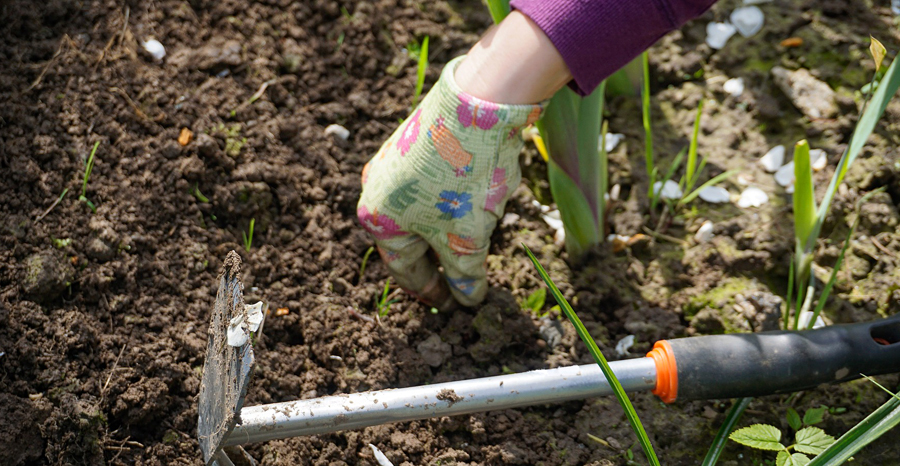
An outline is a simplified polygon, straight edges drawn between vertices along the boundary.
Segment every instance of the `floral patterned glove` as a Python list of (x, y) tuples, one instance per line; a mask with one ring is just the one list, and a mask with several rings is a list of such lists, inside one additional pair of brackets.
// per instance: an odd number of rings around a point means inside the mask
[[(451, 308), (454, 300), (469, 307), (483, 300), (487, 290), (485, 263), (491, 234), (503, 212), (508, 195), (518, 186), (521, 178), (518, 157), (523, 145), (520, 129), (540, 118), (544, 105), (509, 105), (487, 102), (464, 93), (454, 81), (454, 72), (463, 57), (459, 57), (446, 65), (439, 80), (411, 116), (400, 126), (362, 170), (363, 189), (357, 213), (362, 225), (374, 237), (379, 253), (400, 286), (427, 304), (441, 308)], [(443, 280), (436, 265), (428, 256), (429, 249), (433, 250), (443, 268)]]

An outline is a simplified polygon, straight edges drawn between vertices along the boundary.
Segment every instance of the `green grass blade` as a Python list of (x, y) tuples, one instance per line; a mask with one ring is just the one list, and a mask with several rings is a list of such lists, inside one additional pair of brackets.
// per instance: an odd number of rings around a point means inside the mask
[(646, 171), (651, 181), (648, 190), (648, 196), (652, 199), (656, 197), (653, 191), (653, 185), (655, 182), (653, 175), (654, 168), (652, 134), (650, 110), (649, 61), (649, 55), (646, 51), (641, 55), (643, 76), (642, 85), (642, 120), (645, 133), (645, 161)]
[(884, 192), (887, 187), (883, 186), (866, 194), (857, 201), (856, 206), (856, 211), (857, 215), (843, 244), (838, 256), (829, 280), (818, 298), (818, 301), (808, 325), (808, 329), (812, 329), (818, 317), (823, 309), (832, 289), (842, 265), (843, 259), (858, 226), (860, 221), (862, 204), (868, 201), (871, 197), (880, 192)]
[(683, 191), (691, 191), (696, 180), (695, 171), (697, 163), (697, 147), (700, 124), (704, 102), (702, 98), (699, 103), (693, 129), (692, 137), (689, 150), (685, 176), (686, 184)]
[(858, 122), (847, 149), (843, 155), (817, 212), (817, 219), (813, 232), (813, 236), (818, 237), (820, 231), (835, 193), (850, 166), (855, 161), (885, 110), (889, 102), (900, 87), (900, 60), (895, 58), (886, 72)]
[(491, 16), (495, 24), (499, 24), (510, 12), (509, 0), (486, 0), (487, 5)]
[(375, 250), (375, 246), (370, 246), (365, 253), (362, 260), (359, 271), (359, 279), (360, 283), (363, 279), (364, 273), (365, 272), (368, 260), (371, 255)]
[(730, 434), (746, 409), (749, 405), (753, 398), (747, 397), (736, 401), (729, 411), (724, 422), (717, 433), (709, 450), (703, 461), (702, 466), (711, 466), (715, 465), (726, 444)]
[(631, 425), (640, 442), (645, 454), (652, 465), (659, 466), (659, 461), (633, 406), (602, 353), (572, 308), (527, 246), (522, 245), (543, 280), (561, 308), (575, 328), (579, 336), (587, 346), (594, 359), (600, 367), (609, 384), (613, 389), (616, 397), (622, 406)]
[(610, 189), (609, 182), (608, 155), (606, 149), (606, 138), (608, 131), (608, 121), (604, 120), (601, 129), (601, 136), (599, 152), (600, 164), (600, 176), (598, 204), (599, 208), (599, 227), (602, 238), (605, 232), (606, 196)]
[(428, 55), (429, 41), (430, 37), (426, 36), (423, 41), (420, 51), (418, 62), (416, 87), (412, 103), (412, 108), (416, 107), (423, 90), (425, 77), (428, 65)]
[(833, 444), (811, 461), (807, 466), (836, 466), (842, 464), (864, 447), (900, 423), (900, 398), (892, 397), (880, 407), (843, 435)]
[(94, 164), (95, 155), (100, 144), (100, 141), (97, 141), (94, 146), (86, 162), (82, 188), (81, 197), (86, 197), (86, 187), (93, 168)]
[(678, 204), (680, 205), (687, 204), (699, 196), (700, 191), (710, 186), (713, 186), (730, 177), (740, 172), (739, 168), (738, 169), (730, 170), (714, 177), (681, 199)]
[(678, 153), (667, 171), (664, 179), (662, 181), (664, 185), (666, 181), (671, 180), (675, 172), (681, 164), (684, 158), (684, 156), (687, 152), (687, 148), (682, 148)]
[(793, 196), (793, 201), (795, 232), (796, 245), (806, 254), (811, 251), (816, 239), (810, 237), (816, 221), (816, 210), (812, 177), (812, 170), (810, 165), (809, 146), (806, 140), (802, 140), (796, 143), (794, 153), (794, 163), (795, 185)]
[(783, 317), (782, 322), (782, 328), (787, 331), (790, 327), (790, 316), (791, 302), (793, 293), (794, 279), (794, 267), (795, 263), (792, 259), (790, 262), (788, 282), (787, 294), (785, 299)]

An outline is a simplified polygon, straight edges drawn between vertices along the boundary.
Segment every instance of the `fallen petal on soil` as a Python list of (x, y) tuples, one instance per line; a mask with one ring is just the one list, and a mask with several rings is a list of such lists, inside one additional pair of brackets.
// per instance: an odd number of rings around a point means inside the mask
[(794, 162), (792, 161), (780, 167), (776, 172), (774, 176), (775, 180), (780, 186), (785, 187), (793, 185), (795, 180), (794, 173)]
[(768, 195), (760, 189), (755, 187), (749, 187), (743, 191), (739, 200), (738, 201), (738, 206), (742, 208), (754, 207), (758, 207), (768, 202)]
[(629, 354), (628, 350), (634, 345), (635, 335), (629, 335), (619, 340), (615, 348), (615, 350), (618, 356), (625, 356)]
[(655, 194), (659, 195), (663, 198), (670, 199), (679, 199), (682, 197), (683, 193), (677, 182), (671, 180), (667, 180), (665, 183), (658, 181), (654, 184), (653, 190)]
[(368, 445), (373, 451), (375, 458), (377, 462), (380, 466), (394, 466), (381, 451), (377, 447), (370, 443)]
[(730, 194), (726, 189), (716, 186), (710, 186), (702, 189), (699, 193), (699, 197), (705, 201), (711, 203), (724, 203), (730, 201)]
[(345, 141), (349, 138), (350, 132), (349, 130), (342, 126), (337, 124), (331, 124), (325, 128), (324, 133), (326, 136), (333, 135)]
[(759, 161), (766, 171), (770, 173), (776, 172), (783, 164), (785, 152), (785, 147), (782, 145), (777, 145), (768, 151)]
[(734, 26), (741, 35), (745, 37), (751, 37), (761, 30), (764, 23), (764, 14), (757, 6), (749, 6), (735, 9), (731, 14), (730, 19)]
[(712, 221), (706, 220), (701, 226), (698, 230), (694, 237), (698, 243), (705, 243), (711, 240), (713, 236), (714, 225)]
[(731, 78), (724, 83), (723, 88), (725, 92), (736, 98), (741, 96), (744, 90), (744, 83), (742, 78)]
[(707, 33), (706, 42), (708, 46), (714, 49), (722, 49), (730, 37), (735, 34), (736, 29), (731, 23), (722, 23), (712, 22), (707, 25)]
[(163, 59), (166, 55), (166, 51), (164, 46), (158, 40), (152, 39), (147, 41), (142, 44), (143, 48), (156, 60), (159, 61)]

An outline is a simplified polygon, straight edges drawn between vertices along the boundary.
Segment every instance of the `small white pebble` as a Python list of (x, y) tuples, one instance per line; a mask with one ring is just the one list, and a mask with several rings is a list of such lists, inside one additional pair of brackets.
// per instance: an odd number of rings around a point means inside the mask
[(776, 172), (783, 164), (785, 152), (785, 147), (782, 145), (777, 145), (768, 151), (764, 156), (760, 158), (759, 162), (767, 172), (772, 173)]
[(331, 124), (325, 128), (324, 133), (326, 135), (333, 135), (345, 141), (349, 138), (350, 132), (349, 130), (342, 126), (337, 124)]
[(749, 187), (742, 192), (737, 204), (739, 208), (758, 207), (768, 202), (768, 195), (760, 189), (755, 187)]
[(156, 60), (161, 61), (166, 55), (166, 51), (164, 46), (158, 40), (152, 39), (142, 43), (143, 48)]
[(824, 150), (820, 149), (811, 149), (809, 153), (810, 157), (811, 168), (815, 171), (819, 171), (825, 168), (827, 161), (827, 155)]
[(628, 350), (634, 345), (635, 335), (629, 335), (619, 340), (615, 348), (617, 355), (621, 357), (629, 354)]
[(792, 161), (780, 167), (776, 172), (774, 176), (775, 180), (779, 185), (783, 187), (787, 187), (793, 185), (795, 180), (794, 171), (794, 162)]
[(520, 220), (521, 217), (517, 214), (511, 212), (505, 214), (501, 220), (501, 227), (508, 227), (513, 225)]
[(706, 42), (708, 46), (714, 49), (722, 49), (725, 45), (730, 37), (736, 33), (736, 28), (731, 24), (727, 22), (724, 23), (712, 22), (707, 24), (707, 33)]
[(710, 241), (714, 235), (713, 236), (714, 225), (712, 221), (706, 220), (701, 226), (696, 233), (694, 237), (698, 243), (705, 243)]
[(742, 78), (733, 78), (726, 81), (723, 86), (724, 91), (728, 93), (732, 96), (736, 98), (741, 96), (744, 90), (744, 83)]
[(370, 443), (368, 445), (373, 451), (375, 458), (376, 462), (381, 466), (394, 466), (388, 459), (377, 447)]
[[(620, 133), (607, 133), (605, 141), (605, 150), (607, 153), (613, 151), (618, 145), (625, 137), (625, 135)], [(600, 141), (604, 140), (602, 134), (600, 137)], [(598, 142), (598, 148), (599, 146), (599, 140)]]
[(682, 197), (683, 193), (677, 182), (671, 180), (667, 180), (665, 183), (658, 181), (654, 183), (653, 192), (659, 195), (663, 198), (670, 199), (679, 199)]
[(724, 203), (730, 201), (730, 194), (726, 189), (716, 186), (710, 186), (702, 189), (698, 194), (700, 198), (709, 203)]

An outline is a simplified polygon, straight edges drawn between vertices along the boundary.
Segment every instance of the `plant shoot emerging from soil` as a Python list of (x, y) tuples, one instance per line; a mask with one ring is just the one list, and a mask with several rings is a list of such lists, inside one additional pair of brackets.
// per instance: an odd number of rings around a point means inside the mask
[(243, 245), (246, 251), (249, 252), (252, 246), (253, 237), (255, 224), (255, 218), (251, 218), (247, 232), (242, 232)]
[[(87, 160), (86, 160), (81, 193), (78, 200), (85, 203), (93, 212), (96, 212), (96, 208), (93, 202), (86, 197), (86, 188), (94, 165), (95, 155), (100, 144), (98, 140), (94, 145)], [(61, 199), (67, 191), (66, 189), (60, 197)]]

